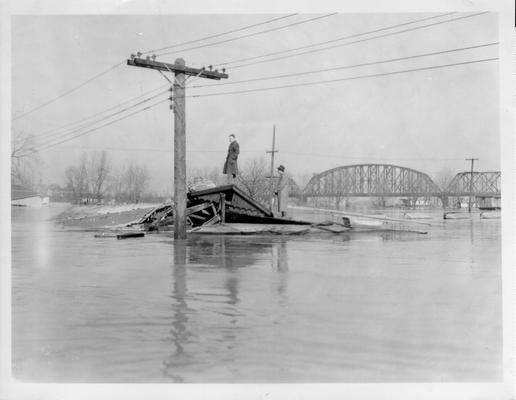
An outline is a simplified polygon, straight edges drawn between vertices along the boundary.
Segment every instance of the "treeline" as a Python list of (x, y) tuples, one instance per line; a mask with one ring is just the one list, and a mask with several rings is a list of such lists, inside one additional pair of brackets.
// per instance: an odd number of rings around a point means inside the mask
[[(123, 165), (115, 165), (109, 153), (105, 151), (83, 153), (75, 165), (68, 166), (64, 172), (64, 185), (42, 183), (42, 172), (44, 168), (44, 163), (38, 152), (34, 135), (19, 131), (13, 131), (11, 153), (11, 182), (50, 197), (51, 201), (62, 201), (86, 204), (92, 204), (114, 202), (118, 203), (159, 202), (167, 200), (170, 195), (154, 194), (149, 191), (150, 182), (151, 178), (146, 166), (132, 160)], [(235, 181), (230, 182), (237, 186), (252, 198), (264, 204), (268, 204), (271, 192), (270, 167), (265, 157), (256, 158), (239, 161), (240, 173)], [(222, 174), (222, 168), (217, 167), (197, 168), (188, 169), (187, 181), (195, 186), (195, 180), (208, 181), (215, 185), (223, 185), (229, 183), (226, 176)], [(299, 187), (292, 181), (290, 193), (295, 193), (299, 191)]]
[(101, 203), (112, 201), (117, 203), (124, 202), (136, 203), (141, 202), (149, 183), (150, 179), (150, 175), (146, 167), (133, 161), (123, 166), (114, 166), (112, 160), (106, 151), (102, 151), (88, 154), (83, 152), (78, 165), (70, 166), (65, 170), (65, 190), (68, 194), (69, 200), (79, 204)]

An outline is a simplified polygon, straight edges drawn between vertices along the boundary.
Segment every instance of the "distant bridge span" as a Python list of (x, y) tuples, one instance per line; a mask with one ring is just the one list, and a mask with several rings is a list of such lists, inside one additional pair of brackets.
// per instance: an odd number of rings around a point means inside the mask
[[(494, 171), (492, 172), (473, 172), (472, 192), (476, 197), (499, 198), (501, 197), (501, 171)], [(470, 191), (471, 177), (471, 172), (460, 172), (454, 177), (445, 190), (446, 195), (451, 196), (468, 196)]]
[(358, 164), (343, 166), (328, 170), (313, 176), (300, 195), (307, 197), (350, 197), (354, 196), (411, 197), (433, 196), (440, 197), (444, 195), (442, 191), (427, 174), (416, 170), (395, 165), (387, 164)]
[[(304, 189), (294, 194), (303, 197), (334, 197), (334, 198), (371, 196), (380, 197), (438, 197), (446, 202), (446, 197), (462, 197), (469, 196), (471, 177), (471, 172), (459, 172), (444, 190), (438, 187), (427, 174), (410, 168), (388, 164), (357, 164), (342, 166), (328, 170), (313, 176)], [(481, 198), (501, 198), (501, 171), (492, 172), (473, 172), (472, 195)]]

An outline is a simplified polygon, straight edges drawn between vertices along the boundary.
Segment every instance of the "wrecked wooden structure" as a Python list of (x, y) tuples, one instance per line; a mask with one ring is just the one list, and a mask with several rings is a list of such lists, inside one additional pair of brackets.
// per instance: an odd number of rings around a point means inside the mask
[[(300, 221), (275, 217), (272, 211), (249, 197), (235, 185), (231, 184), (197, 191), (192, 191), (187, 194), (187, 208), (186, 212), (187, 224), (192, 228), (213, 225), (219, 223), (224, 223), (298, 225), (310, 225), (310, 222)], [(149, 231), (162, 229), (173, 224), (174, 218), (174, 207), (171, 203), (156, 208), (144, 215), (137, 223), (143, 225), (144, 229)]]
[[(400, 230), (382, 226), (359, 226), (352, 228), (349, 217), (341, 216), (342, 222), (328, 221), (317, 223), (276, 217), (271, 210), (247, 196), (242, 190), (233, 185), (225, 185), (206, 189), (191, 191), (187, 194), (187, 206), (186, 215), (189, 232), (204, 234), (242, 235), (263, 234), (298, 235), (310, 233), (322, 233), (339, 234), (352, 230), (356, 232), (387, 231), (400, 231)], [(139, 225), (146, 231), (171, 230), (174, 224), (174, 204), (166, 204), (149, 211), (140, 220), (130, 225)], [(379, 219), (391, 222), (401, 220), (384, 217), (367, 216), (360, 214), (366, 217)], [(427, 234), (428, 232), (409, 230), (403, 231)], [(421, 224), (430, 224), (422, 222), (417, 222)]]

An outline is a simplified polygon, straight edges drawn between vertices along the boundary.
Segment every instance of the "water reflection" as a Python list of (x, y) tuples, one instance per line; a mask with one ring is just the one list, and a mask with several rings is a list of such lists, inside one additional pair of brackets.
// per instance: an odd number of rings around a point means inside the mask
[(283, 273), (288, 271), (288, 260), (287, 243), (286, 239), (282, 238), (279, 242), (273, 243), (271, 247), (272, 255), (271, 260), (272, 268), (278, 271)]
[[(64, 232), (57, 225), (32, 223), (27, 209), (13, 225), (13, 366), (18, 378), (50, 381), (171, 382), (309, 382), (466, 381), (501, 379), (502, 373), (502, 340), (500, 252), (500, 220), (446, 221), (436, 217), (433, 226), (413, 229), (429, 230), (428, 235), (393, 232), (372, 233), (355, 231), (340, 235), (322, 234), (315, 237), (203, 236), (176, 243), (162, 235), (150, 235), (134, 241), (98, 240), (90, 232)], [(41, 269), (36, 246), (39, 235), (45, 235), (49, 269)]]
[(287, 303), (287, 285), (288, 281), (287, 277), (288, 267), (288, 261), (287, 240), (282, 237), (278, 243), (274, 243), (271, 249), (272, 255), (271, 259), (271, 263), (272, 269), (278, 271), (278, 275), (276, 285), (276, 291), (279, 297), (280, 303), (284, 305)]
[(176, 382), (183, 382), (182, 376), (172, 374), (170, 370), (174, 367), (186, 365), (190, 362), (189, 356), (185, 351), (184, 347), (187, 342), (190, 335), (187, 329), (187, 324), (189, 320), (187, 314), (187, 304), (186, 300), (187, 294), (187, 247), (186, 242), (181, 240), (174, 243), (174, 253), (172, 270), (173, 286), (172, 295), (170, 296), (173, 300), (172, 307), (173, 312), (172, 327), (170, 331), (172, 343), (174, 344), (175, 350), (168, 359), (164, 361), (165, 368), (163, 373), (169, 376)]
[[(240, 305), (242, 293), (249, 293), (249, 284), (256, 286), (256, 283), (248, 281), (243, 269), (256, 266), (260, 267), (264, 261), (270, 262), (274, 291), (277, 295), (277, 304), (287, 304), (287, 277), (288, 267), (287, 240), (283, 238), (276, 241), (267, 240), (250, 242), (244, 239), (240, 241), (225, 236), (219, 237), (194, 237), (184, 241), (173, 242), (173, 263), (171, 267), (172, 287), (171, 299), (172, 321), (169, 336), (166, 340), (172, 344), (171, 352), (163, 362), (163, 374), (175, 382), (185, 382), (185, 370), (208, 364), (217, 363), (231, 364), (237, 350), (239, 340), (248, 328), (240, 322), (243, 315)], [(246, 290), (241, 290), (241, 285), (246, 285)], [(212, 348), (214, 342), (218, 344), (216, 349)]]

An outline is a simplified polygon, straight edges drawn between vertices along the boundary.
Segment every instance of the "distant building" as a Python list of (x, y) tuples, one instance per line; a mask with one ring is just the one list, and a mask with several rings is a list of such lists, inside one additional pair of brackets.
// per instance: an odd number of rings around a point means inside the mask
[(21, 185), (12, 184), (11, 187), (11, 206), (35, 207), (39, 207), (48, 204), (48, 197), (43, 198), (33, 191)]

